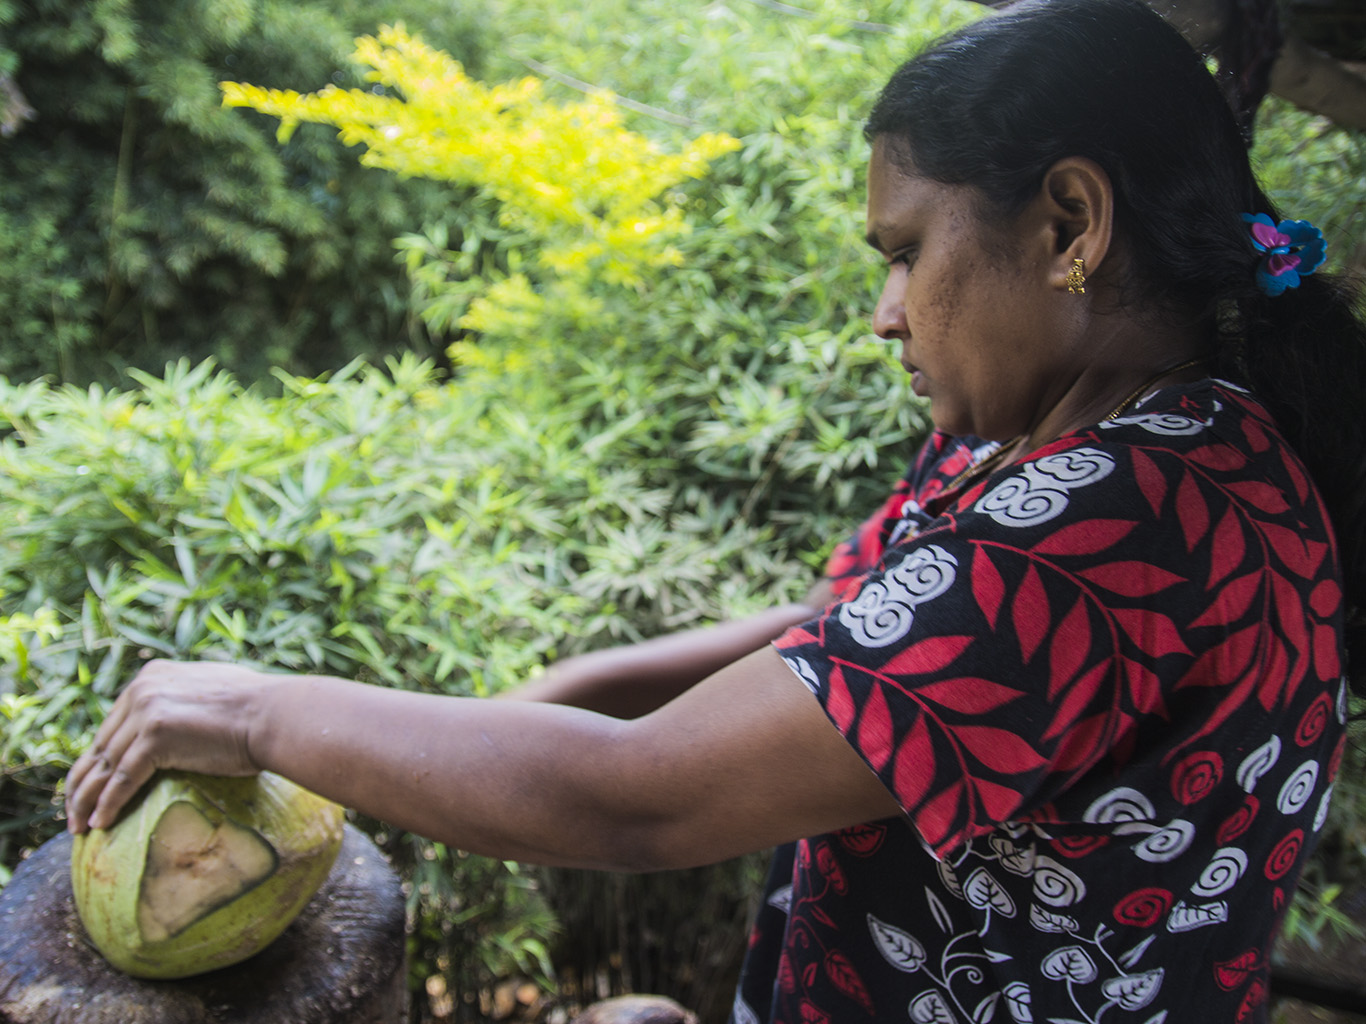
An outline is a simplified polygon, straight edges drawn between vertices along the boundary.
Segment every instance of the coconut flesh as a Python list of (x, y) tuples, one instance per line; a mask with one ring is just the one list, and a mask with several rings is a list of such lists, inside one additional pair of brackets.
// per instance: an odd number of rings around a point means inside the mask
[(344, 823), (342, 808), (270, 772), (237, 779), (164, 771), (109, 830), (92, 829), (74, 838), (70, 873), (77, 911), (93, 944), (113, 966), (137, 978), (178, 979), (234, 964), (266, 948), (294, 919), (328, 877), (342, 840)]

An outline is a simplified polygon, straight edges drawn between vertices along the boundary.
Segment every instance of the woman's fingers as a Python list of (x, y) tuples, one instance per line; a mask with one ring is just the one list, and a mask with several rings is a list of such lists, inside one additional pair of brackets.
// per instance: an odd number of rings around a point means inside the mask
[(129, 753), (115, 761), (102, 761), (100, 773), (93, 778), (90, 788), (94, 792), (85, 800), (85, 807), (93, 800), (94, 805), (87, 821), (89, 827), (106, 828), (113, 824), (122, 808), (152, 775), (157, 766), (151, 758), (130, 748)]
[(116, 736), (128, 710), (128, 700), (120, 698), (98, 730), (90, 746), (75, 762), (66, 779), (66, 811), (69, 830), (74, 833), (85, 831), (95, 803), (113, 771), (113, 765), (109, 756), (111, 739)]
[(109, 827), (124, 806), (159, 768), (173, 768), (219, 775), (245, 775), (258, 770), (248, 757), (247, 711), (260, 676), (249, 670), (222, 664), (182, 664), (160, 661), (146, 665), (119, 697), (88, 750), (74, 764), (67, 781), (68, 829), (76, 834), (90, 827)]

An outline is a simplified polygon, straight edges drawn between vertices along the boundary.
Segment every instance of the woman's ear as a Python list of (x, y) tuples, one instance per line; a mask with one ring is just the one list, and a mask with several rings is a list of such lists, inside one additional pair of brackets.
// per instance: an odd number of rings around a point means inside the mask
[(1108, 175), (1095, 161), (1081, 157), (1068, 157), (1055, 163), (1045, 174), (1036, 201), (1039, 205), (1040, 221), (1052, 253), (1048, 268), (1048, 283), (1059, 289), (1078, 290), (1078, 271), (1083, 278), (1097, 274), (1111, 249), (1114, 208), (1114, 191)]

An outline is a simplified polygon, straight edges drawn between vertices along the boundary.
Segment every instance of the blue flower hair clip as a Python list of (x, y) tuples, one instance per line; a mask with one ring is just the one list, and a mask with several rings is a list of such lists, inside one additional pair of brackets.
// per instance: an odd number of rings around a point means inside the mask
[(1260, 253), (1264, 254), (1257, 264), (1255, 275), (1258, 288), (1267, 296), (1278, 296), (1288, 288), (1298, 287), (1302, 277), (1311, 274), (1323, 263), (1326, 256), (1326, 244), (1321, 231), (1308, 222), (1284, 220), (1277, 224), (1266, 214), (1244, 214), (1241, 219), (1248, 224), (1253, 246)]

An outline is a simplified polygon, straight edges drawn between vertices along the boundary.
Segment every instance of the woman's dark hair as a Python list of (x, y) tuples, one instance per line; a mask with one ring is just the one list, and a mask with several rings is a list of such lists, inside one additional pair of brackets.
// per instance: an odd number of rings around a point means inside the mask
[(1042, 0), (1018, 5), (948, 36), (900, 68), (886, 85), (865, 126), (867, 137), (883, 139), (884, 153), (910, 173), (979, 190), (987, 220), (1014, 216), (1036, 195), (1047, 169), (1066, 156), (1085, 156), (1106, 170), (1115, 192), (1115, 231), (1128, 261), (1120, 301), (1169, 321), (1204, 325), (1213, 348), (1216, 375), (1248, 387), (1265, 404), (1307, 465), (1324, 498), (1337, 531), (1347, 588), (1352, 673), (1360, 689), (1366, 676), (1366, 335), (1346, 285), (1321, 271), (1277, 297), (1264, 296), (1255, 283), (1256, 254), (1241, 213), (1264, 213), (1282, 219), (1256, 182), (1237, 120), (1203, 58), (1141, 0)]

